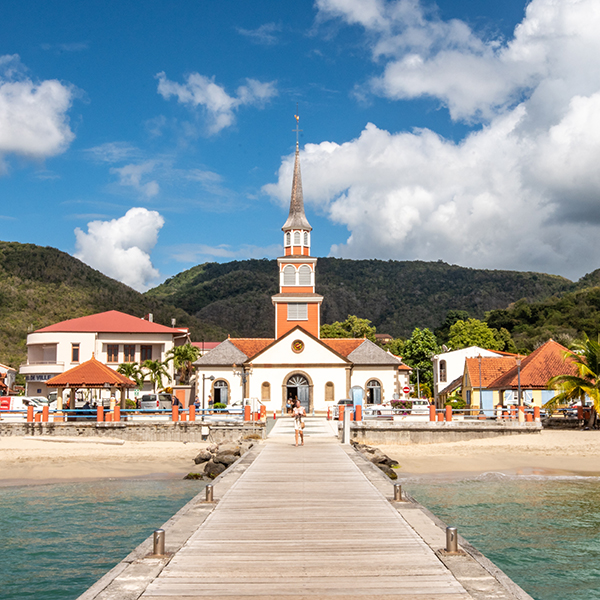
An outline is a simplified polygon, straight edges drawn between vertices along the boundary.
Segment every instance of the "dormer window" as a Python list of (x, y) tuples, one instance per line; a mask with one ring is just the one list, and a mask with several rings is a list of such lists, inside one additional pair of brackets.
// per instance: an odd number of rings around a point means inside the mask
[(290, 232), (286, 232), (285, 237), (285, 246), (289, 247), (291, 244), (291, 234)]

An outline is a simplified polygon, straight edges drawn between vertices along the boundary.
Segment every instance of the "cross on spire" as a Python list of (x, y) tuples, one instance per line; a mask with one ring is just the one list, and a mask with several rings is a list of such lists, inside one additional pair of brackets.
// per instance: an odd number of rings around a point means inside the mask
[(299, 129), (299, 120), (298, 107), (298, 103), (296, 113), (294, 116), (296, 120), (296, 129), (292, 130), (292, 131), (296, 133), (296, 137), (297, 147), (299, 143), (299, 132), (304, 131), (301, 129)]

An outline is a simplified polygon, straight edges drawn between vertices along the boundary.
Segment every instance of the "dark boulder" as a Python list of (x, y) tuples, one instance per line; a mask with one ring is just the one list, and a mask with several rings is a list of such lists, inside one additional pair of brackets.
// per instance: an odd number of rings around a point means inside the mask
[(204, 474), (205, 475), (210, 478), (213, 479), (226, 470), (226, 466), (220, 463), (217, 463), (212, 460), (205, 463)]
[(397, 473), (390, 467), (384, 464), (377, 464), (378, 468), (380, 468), (390, 479), (395, 480), (397, 479)]
[(208, 461), (212, 458), (212, 454), (207, 450), (201, 450), (198, 454), (194, 459), (195, 464), (200, 464)]
[(219, 451), (214, 457), (213, 460), (215, 463), (219, 463), (227, 467), (234, 463), (239, 457), (231, 453)]

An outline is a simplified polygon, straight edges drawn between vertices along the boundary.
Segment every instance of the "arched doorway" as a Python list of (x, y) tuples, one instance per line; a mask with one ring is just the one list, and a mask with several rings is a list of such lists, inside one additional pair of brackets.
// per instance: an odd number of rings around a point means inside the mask
[(290, 376), (286, 384), (286, 399), (294, 401), (294, 400), (298, 399), (308, 414), (310, 410), (310, 385), (308, 379), (304, 376), (300, 374), (295, 374)]
[(229, 404), (229, 394), (228, 383), (224, 380), (219, 380), (214, 382), (213, 389), (214, 393), (213, 402), (216, 403)]
[(367, 404), (381, 404), (381, 383), (377, 380), (371, 380), (366, 384), (367, 392)]

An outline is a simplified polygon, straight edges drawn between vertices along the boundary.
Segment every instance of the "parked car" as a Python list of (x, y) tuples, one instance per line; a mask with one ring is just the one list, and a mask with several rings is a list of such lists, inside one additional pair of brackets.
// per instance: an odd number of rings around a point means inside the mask
[(160, 393), (158, 394), (145, 394), (141, 396), (140, 407), (143, 410), (153, 410), (164, 409), (171, 410), (173, 400), (172, 395), (167, 393)]
[(430, 404), (428, 400), (420, 399), (414, 399), (412, 402), (412, 407), (410, 413), (412, 415), (429, 415), (429, 408)]

